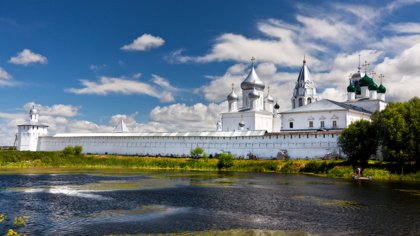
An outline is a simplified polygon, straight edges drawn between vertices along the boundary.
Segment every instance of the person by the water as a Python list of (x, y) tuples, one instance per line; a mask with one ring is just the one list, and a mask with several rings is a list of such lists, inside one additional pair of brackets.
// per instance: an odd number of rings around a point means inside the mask
[(359, 176), (360, 178), (361, 176), (361, 168), (360, 165), (357, 169), (357, 173)]

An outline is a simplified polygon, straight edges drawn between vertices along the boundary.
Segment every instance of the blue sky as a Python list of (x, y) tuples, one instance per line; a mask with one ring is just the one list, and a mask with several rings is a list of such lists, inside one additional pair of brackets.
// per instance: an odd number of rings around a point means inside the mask
[(186, 130), (213, 130), (219, 114), (227, 109), (226, 99), (231, 83), (237, 84), (235, 91), (240, 94), (239, 85), (249, 71), (251, 56), (257, 57), (256, 68), (262, 80), (272, 87), (272, 96), (278, 99), (282, 110), (289, 109), (293, 85), (301, 66), (304, 52), (321, 98), (345, 99), (348, 73), (357, 72), (358, 54), (372, 65), (368, 69), (385, 75), (384, 85), (387, 89), (387, 100), (407, 100), (419, 92), (420, 30), (418, 15), (420, 4), (413, 0), (398, 1), (283, 1), (64, 1), (0, 1), (0, 99), (0, 145), (10, 145), (17, 125), (25, 120), (34, 96), (41, 115), (40, 121), (50, 125), (50, 132), (110, 132), (120, 116), (125, 119), (128, 127), (135, 132)]

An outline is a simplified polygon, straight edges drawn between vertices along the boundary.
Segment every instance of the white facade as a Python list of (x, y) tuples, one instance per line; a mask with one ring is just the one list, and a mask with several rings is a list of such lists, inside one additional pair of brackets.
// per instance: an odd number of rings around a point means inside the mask
[(20, 125), (18, 125), (18, 145), (17, 150), (35, 151), (40, 150), (39, 146), (39, 142), (38, 138), (42, 135), (44, 135), (48, 134), (47, 127), (49, 126), (39, 123), (38, 121), (39, 115), (36, 109), (33, 107), (34, 108), (30, 110), (29, 115), (29, 122), (26, 122)]

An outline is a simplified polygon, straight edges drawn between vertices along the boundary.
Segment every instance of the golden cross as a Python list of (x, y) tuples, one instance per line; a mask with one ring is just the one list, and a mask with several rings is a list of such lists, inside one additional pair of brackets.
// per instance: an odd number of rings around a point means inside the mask
[(232, 83), (232, 91), (234, 88), (234, 83)]
[(254, 84), (254, 88), (256, 84), (256, 83), (255, 79), (253, 82)]
[(306, 54), (304, 54), (304, 61), (302, 62), (306, 63)]
[(376, 72), (372, 71), (370, 74), (372, 78), (373, 81), (374, 79), (375, 74), (376, 76)]
[(352, 83), (353, 82), (352, 79), (353, 74), (351, 73), (350, 72), (349, 79)]
[(385, 76), (382, 74), (381, 73), (379, 77), (381, 79), (381, 83), (382, 85), (382, 80)]
[(367, 63), (367, 61), (364, 62), (366, 63), (362, 65), (365, 69), (365, 74), (367, 74), (367, 70), (369, 65), (371, 64)]
[(241, 122), (243, 122), (243, 115), (241, 115)]
[(252, 56), (251, 60), (252, 62), (252, 66), (254, 66), (254, 62), (255, 58)]
[(268, 92), (269, 92), (270, 86), (266, 87), (268, 88)]

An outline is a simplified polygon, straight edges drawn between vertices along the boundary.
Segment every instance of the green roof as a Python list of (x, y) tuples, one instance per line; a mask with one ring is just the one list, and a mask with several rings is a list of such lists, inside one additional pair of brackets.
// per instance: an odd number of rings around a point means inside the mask
[(347, 88), (347, 92), (355, 92), (356, 90), (356, 89), (352, 82), (350, 82), (349, 86)]
[(359, 85), (363, 87), (364, 86), (369, 86), (372, 82), (373, 84), (373, 82), (372, 78), (371, 78), (366, 75), (361, 79), (359, 81)]
[(386, 89), (382, 84), (378, 87), (377, 92), (380, 93), (386, 93)]
[(356, 89), (356, 95), (361, 95), (361, 87), (360, 87)]
[(377, 90), (378, 86), (376, 84), (376, 82), (375, 84), (372, 80), (372, 82), (368, 87), (368, 89), (372, 91)]

